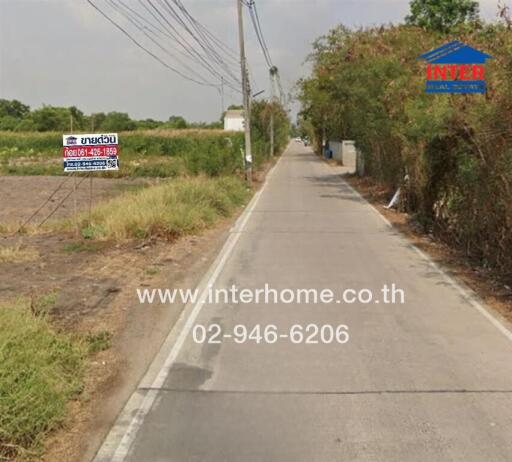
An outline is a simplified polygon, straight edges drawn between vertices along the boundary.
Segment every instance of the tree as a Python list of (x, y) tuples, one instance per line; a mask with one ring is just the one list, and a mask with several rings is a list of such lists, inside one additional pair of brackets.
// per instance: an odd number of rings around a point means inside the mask
[(89, 117), (87, 122), (87, 126), (91, 128), (89, 129), (93, 132), (99, 129), (101, 129), (101, 127), (104, 122), (106, 117), (105, 113), (101, 112), (97, 112), (99, 113), (92, 113)]
[(30, 107), (21, 103), (20, 101), (14, 100), (10, 101), (5, 99), (0, 99), (0, 117), (10, 116), (15, 118), (20, 119), (27, 115), (30, 111)]
[(275, 152), (278, 152), (285, 147), (288, 140), (290, 124), (287, 112), (279, 102), (272, 102), (262, 99), (256, 101), (252, 101), (251, 108), (251, 127), (255, 142), (255, 146), (257, 149), (257, 142), (265, 143), (265, 147), (261, 148), (265, 152), (269, 152), (270, 142), (270, 123), (272, 113), (274, 117), (274, 140)]
[(77, 108), (78, 107), (72, 106), (69, 108), (69, 112), (70, 116), (73, 120), (73, 128), (82, 129), (84, 126), (84, 113)]
[(469, 0), (412, 0), (410, 3), (410, 13), (406, 18), (406, 23), (410, 25), (414, 25), (428, 29), (444, 32), (450, 31), (453, 27), (464, 23), (477, 21), (479, 17), (479, 9), (477, 1)]
[(181, 116), (170, 116), (168, 122), (164, 125), (168, 128), (175, 129), (184, 129), (188, 127), (188, 125), (185, 119)]
[(142, 120), (137, 121), (137, 129), (142, 129), (149, 130), (159, 128), (162, 124), (162, 122), (149, 118), (148, 119)]
[(136, 122), (130, 119), (129, 115), (126, 113), (114, 112), (110, 112), (105, 115), (104, 120), (98, 128), (105, 132), (110, 131), (130, 131), (136, 129)]
[(68, 108), (47, 106), (41, 108), (33, 111), (30, 116), (37, 131), (69, 131), (70, 127), (70, 111)]
[(17, 118), (9, 115), (7, 116), (0, 117), (0, 131), (10, 131), (14, 130), (19, 124), (21, 120)]

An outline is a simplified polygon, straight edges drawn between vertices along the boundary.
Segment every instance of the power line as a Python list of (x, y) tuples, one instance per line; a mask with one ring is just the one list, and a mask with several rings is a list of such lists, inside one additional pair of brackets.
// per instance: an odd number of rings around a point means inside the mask
[(86, 0), (89, 4), (118, 29), (131, 40), (134, 44), (161, 64), (168, 69), (177, 74), (186, 80), (190, 81), (203, 86), (217, 87), (218, 85), (210, 83), (206, 83), (192, 78), (188, 76), (179, 70), (165, 62), (158, 56), (144, 46), (138, 41), (127, 31), (124, 28), (111, 18), (91, 0)]
[[(172, 58), (180, 64), (192, 74), (193, 74), (200, 80), (206, 84), (209, 84), (203, 77), (203, 76), (186, 64), (181, 61), (164, 46), (149, 34), (156, 35), (154, 31), (141, 23), (146, 19), (144, 17), (139, 15), (121, 0), (117, 0), (119, 4), (115, 3), (115, 0), (106, 0), (111, 6), (114, 9), (122, 15), (150, 40), (167, 55)], [(122, 10), (123, 6), (126, 10)], [(181, 50), (175, 50), (179, 52)]]
[(262, 31), (261, 24), (257, 10), (256, 4), (254, 0), (250, 0), (245, 4), (248, 6), (252, 23), (259, 43), (268, 66), (270, 68), (274, 67), (271, 58), (264, 36)]
[(239, 59), (235, 51), (219, 39), (213, 34), (201, 23), (194, 18), (188, 11), (180, 0), (172, 0), (178, 7), (183, 13), (200, 36), (204, 39), (206, 43), (215, 45), (221, 48), (225, 55), (228, 60), (237, 65), (239, 65)]
[[(153, 2), (152, 0), (146, 0), (153, 9), (163, 20), (168, 26), (179, 38), (175, 38), (178, 42), (191, 56), (195, 57), (205, 66), (208, 71), (214, 75), (220, 80), (222, 73), (219, 73), (206, 58), (197, 51), (178, 30), (158, 8)], [(164, 6), (161, 0), (159, 0), (160, 5)], [(138, 0), (142, 3), (143, 3), (143, 0)]]
[[(175, 28), (150, 0), (147, 1), (139, 0), (139, 2), (144, 8), (163, 29), (163, 34), (167, 37), (172, 39), (176, 43), (178, 43), (183, 50), (177, 50), (188, 59), (193, 61), (205, 69), (217, 78), (219, 78), (219, 75), (203, 57), (187, 42), (183, 38)], [(238, 83), (228, 83), (226, 84), (236, 91), (240, 90), (232, 86), (238, 87)], [(151, 9), (147, 4), (148, 2), (151, 6)]]
[[(132, 8), (121, 0), (104, 0), (108, 6), (130, 23), (136, 29), (138, 33), (142, 34), (164, 53), (182, 66), (185, 71), (170, 64), (138, 39), (96, 3), (91, 0), (86, 0), (89, 4), (125, 35), (137, 46), (167, 68), (185, 79), (200, 85), (219, 88), (219, 84), (212, 83), (187, 64), (179, 60), (174, 54), (170, 52), (167, 45), (163, 45), (157, 34), (172, 40), (173, 50), (179, 53), (187, 59), (201, 66), (219, 81), (223, 80), (225, 85), (235, 91), (240, 92), (240, 81), (218, 55), (214, 60), (199, 53), (192, 45), (167, 18), (155, 3), (156, 0), (139, 0), (139, 2), (158, 24), (153, 23), (148, 17)], [(177, 20), (178, 24), (186, 28), (193, 39), (197, 41), (193, 33), (180, 17), (176, 17), (176, 11), (171, 11), (173, 18)], [(168, 2), (160, 0), (160, 7), (164, 7), (163, 11), (167, 13)]]
[[(185, 21), (174, 8), (168, 0), (159, 0), (160, 2), (172, 16), (208, 56), (209, 53), (213, 61), (237, 83), (241, 83), (231, 70), (229, 66), (216, 50), (209, 43), (200, 37), (201, 34), (194, 33), (190, 28)], [(173, 1), (182, 11), (186, 11), (185, 7), (173, 0)], [(189, 20), (195, 30), (196, 27), (194, 23)], [(187, 12), (186, 17), (192, 16)]]
[[(172, 39), (176, 42), (179, 42), (182, 47), (187, 51), (187, 45), (185, 45), (174, 35), (169, 34), (167, 31), (161, 29), (138, 12), (127, 5), (121, 0), (117, 0), (120, 6), (113, 2), (116, 0), (105, 0), (115, 7), (117, 11), (127, 18), (133, 25), (165, 53), (169, 56), (173, 58), (192, 73), (196, 75), (196, 77), (203, 81), (206, 80), (199, 73), (186, 64), (182, 62), (165, 47), (157, 40), (148, 34), (148, 32), (155, 36), (156, 36), (155, 30), (161, 34)], [(197, 59), (189, 53), (175, 47), (172, 48), (187, 59), (199, 64), (204, 67), (218, 78), (218, 74), (208, 67), (204, 66), (204, 62)], [(238, 85), (234, 78), (231, 83), (228, 81), (227, 85)], [(144, 23), (148, 24), (150, 27), (145, 27)], [(221, 79), (227, 80), (225, 77), (221, 76)], [(121, 6), (127, 10), (121, 10)], [(152, 14), (152, 10), (148, 11)]]

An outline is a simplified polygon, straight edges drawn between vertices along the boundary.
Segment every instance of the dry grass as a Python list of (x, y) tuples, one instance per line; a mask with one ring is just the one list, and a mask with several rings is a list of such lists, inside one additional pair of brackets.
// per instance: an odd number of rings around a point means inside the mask
[(199, 136), (223, 135), (228, 136), (234, 134), (238, 132), (226, 131), (222, 129), (200, 129), (196, 128), (186, 129), (167, 129), (163, 128), (161, 129), (156, 129), (140, 130), (129, 132), (121, 132), (122, 136), (139, 135), (152, 136), (156, 135), (169, 137), (192, 136), (196, 137)]
[(0, 263), (12, 263), (34, 261), (39, 258), (39, 254), (36, 249), (29, 247), (25, 247), (20, 243), (10, 246), (0, 246)]
[(235, 210), (244, 204), (250, 195), (250, 191), (241, 179), (234, 177), (209, 178), (200, 176), (189, 178), (179, 178), (134, 192), (128, 192), (94, 209), (92, 215), (92, 224), (88, 226), (87, 217), (83, 218), (82, 234), (85, 238), (105, 240), (121, 240), (135, 238), (163, 237), (171, 240), (183, 235), (195, 233), (211, 226), (221, 218), (230, 216)]

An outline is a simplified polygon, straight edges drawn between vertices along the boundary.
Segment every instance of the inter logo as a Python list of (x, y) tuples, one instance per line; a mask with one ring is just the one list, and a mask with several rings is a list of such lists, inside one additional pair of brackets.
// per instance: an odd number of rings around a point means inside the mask
[(493, 57), (461, 42), (454, 41), (421, 55), (421, 59), (427, 60), (426, 78), (426, 93), (486, 93), (485, 68), (486, 60)]

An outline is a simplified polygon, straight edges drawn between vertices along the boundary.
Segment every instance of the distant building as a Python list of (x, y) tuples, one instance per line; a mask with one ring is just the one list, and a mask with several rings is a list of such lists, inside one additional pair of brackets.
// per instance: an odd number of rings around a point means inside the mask
[(229, 110), (225, 113), (224, 122), (224, 130), (229, 131), (244, 131), (244, 114), (243, 110)]

